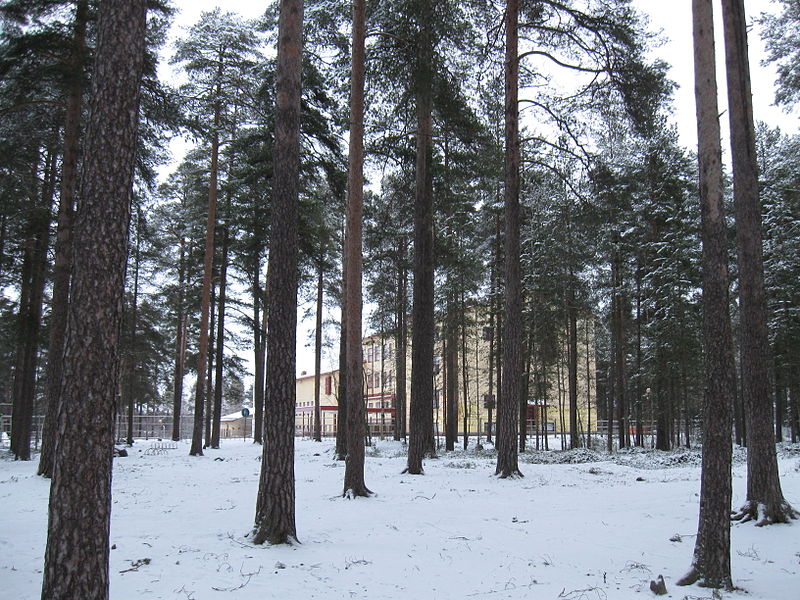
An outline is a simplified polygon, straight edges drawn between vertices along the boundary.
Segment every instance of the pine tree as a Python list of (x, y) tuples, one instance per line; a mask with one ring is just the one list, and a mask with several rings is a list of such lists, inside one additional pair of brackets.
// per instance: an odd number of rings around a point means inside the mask
[(522, 331), (522, 286), (520, 268), (520, 237), (519, 174), (520, 164), (518, 100), (519, 57), (518, 52), (518, 0), (507, 0), (505, 25), (506, 41), (505, 76), (505, 191), (504, 195), (505, 213), (505, 330), (503, 352), (503, 383), (501, 400), (498, 405), (497, 459), (496, 474), (502, 478), (523, 476), (518, 466), (517, 411), (522, 396), (523, 370), (524, 365)]
[(78, 160), (81, 116), (85, 83), (81, 75), (86, 53), (86, 34), (89, 8), (87, 0), (78, 0), (73, 25), (73, 45), (70, 59), (71, 75), (66, 99), (64, 123), (64, 148), (62, 161), (60, 194), (53, 274), (53, 284), (47, 368), (47, 401), (38, 474), (48, 477), (52, 475), (54, 437), (55, 433), (54, 427), (58, 412), (59, 390), (63, 365), (62, 361), (69, 293), (71, 258), (71, 241), (78, 170)]
[(746, 27), (743, 0), (723, 0), (723, 14), (734, 186), (737, 252), (739, 279), (741, 354), (743, 395), (747, 421), (748, 473), (747, 500), (736, 515), (737, 519), (756, 520), (757, 525), (786, 522), (799, 516), (784, 498), (780, 485), (772, 424), (771, 396), (769, 388), (767, 362), (768, 340), (766, 304), (764, 292), (763, 258), (760, 204)]
[(198, 349), (198, 375), (195, 391), (195, 418), (190, 455), (202, 455), (202, 428), (206, 399), (206, 384), (200, 374), (205, 373), (208, 364), (209, 340), (209, 320), (215, 237), (221, 137), (226, 128), (232, 126), (231, 119), (242, 93), (240, 87), (243, 77), (254, 65), (256, 38), (251, 29), (230, 13), (223, 14), (218, 10), (203, 14), (199, 22), (191, 29), (187, 38), (179, 43), (173, 62), (182, 64), (192, 79), (184, 88), (183, 92), (186, 97), (194, 100), (198, 120), (210, 116), (212, 123), (210, 128), (201, 127), (209, 140), (211, 151), (206, 240)]
[(61, 407), (50, 496), (48, 533), (41, 598), (51, 600), (64, 598), (107, 599), (109, 594), (109, 528), (110, 524), (113, 420), (118, 382), (118, 348), (123, 296), (128, 222), (135, 153), (139, 90), (144, 58), (146, 7), (145, 0), (106, 0), (101, 7), (81, 190), (81, 205), (76, 219), (72, 295), (67, 326)]
[(274, 189), (268, 280), (268, 340), (266, 372), (266, 394), (265, 437), (257, 502), (253, 542), (259, 544), (266, 542), (273, 544), (289, 543), (296, 538), (294, 479), (294, 434), (297, 297), (298, 209), (300, 163), (300, 113), (303, 34), (303, 0), (282, 0), (280, 6), (279, 33), (276, 80), (276, 105)]
[(776, 103), (789, 106), (800, 101), (800, 74), (796, 66), (800, 58), (800, 6), (792, 0), (777, 0), (782, 12), (778, 14), (761, 14), (760, 23), (763, 28), (762, 33), (765, 43), (769, 62), (775, 63), (779, 76), (778, 81), (779, 85), (776, 95)]
[(347, 441), (347, 451), (343, 492), (346, 497), (370, 496), (371, 494), (364, 481), (364, 439), (366, 431), (366, 423), (363, 391), (362, 322), (362, 251), (364, 132), (365, 39), (365, 0), (353, 0), (352, 38), (352, 75), (351, 79), (349, 164), (348, 183), (348, 207), (345, 243), (345, 286), (344, 309), (347, 314), (346, 347)]
[(704, 436), (699, 523), (692, 566), (688, 574), (678, 581), (678, 585), (690, 585), (700, 580), (703, 586), (731, 588), (730, 543), (731, 463), (732, 459), (731, 436), (731, 410), (735, 387), (735, 370), (729, 306), (729, 292), (728, 259), (723, 197), (720, 132), (715, 65), (713, 9), (711, 0), (693, 0), (693, 13), (695, 80), (698, 132), (698, 151), (703, 237), (703, 285), (705, 364)]

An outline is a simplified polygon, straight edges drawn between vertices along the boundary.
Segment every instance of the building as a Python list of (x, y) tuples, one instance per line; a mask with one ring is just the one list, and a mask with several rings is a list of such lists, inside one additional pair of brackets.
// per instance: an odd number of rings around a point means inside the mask
[[(497, 392), (497, 356), (490, 328), (474, 327), (459, 337), (455, 373), (457, 379), (456, 396), (459, 436), (466, 430), (470, 435), (495, 435), (495, 400)], [(370, 434), (380, 436), (393, 436), (398, 407), (396, 399), (398, 358), (394, 339), (387, 336), (374, 335), (363, 339), (364, 375), (364, 397)], [(569, 432), (570, 417), (566, 342), (561, 344), (551, 364), (539, 365), (529, 364), (528, 390), (526, 412), (527, 429), (530, 436), (543, 433), (560, 434)], [(595, 381), (594, 338), (589, 323), (583, 321), (579, 325), (578, 354), (578, 426), (580, 434), (595, 431), (597, 421)], [(323, 436), (335, 436), (337, 427), (339, 371), (334, 371), (320, 374), (320, 411)], [(296, 381), (296, 435), (312, 436), (314, 428), (314, 375), (305, 374)], [(447, 373), (443, 342), (438, 338), (434, 360), (434, 429), (441, 434), (445, 432), (446, 407)], [(406, 399), (404, 408), (406, 423), (410, 401), (411, 353), (409, 345), (406, 355)]]
[(220, 438), (225, 439), (242, 437), (241, 438), (253, 437), (253, 409), (245, 407), (240, 411), (226, 415), (223, 415), (220, 419)]

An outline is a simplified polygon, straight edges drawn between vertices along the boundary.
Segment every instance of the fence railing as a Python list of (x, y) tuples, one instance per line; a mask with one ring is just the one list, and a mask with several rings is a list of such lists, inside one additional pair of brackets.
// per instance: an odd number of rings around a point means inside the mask
[[(151, 415), (134, 415), (132, 433), (133, 439), (172, 439), (173, 415)], [(12, 425), (12, 415), (0, 415), (0, 449), (9, 449)], [(32, 420), (31, 449), (37, 451), (41, 449), (41, 439), (44, 420), (44, 415), (34, 415)], [(128, 420), (127, 415), (118, 415), (115, 424), (115, 440), (122, 442), (128, 438)], [(192, 435), (194, 415), (180, 416), (180, 439), (190, 439)]]

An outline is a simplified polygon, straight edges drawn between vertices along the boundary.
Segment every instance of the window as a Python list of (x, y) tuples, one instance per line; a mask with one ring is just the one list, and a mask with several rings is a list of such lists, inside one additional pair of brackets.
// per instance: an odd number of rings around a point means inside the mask
[(331, 395), (332, 393), (332, 377), (329, 375), (325, 377), (325, 394), (327, 395)]

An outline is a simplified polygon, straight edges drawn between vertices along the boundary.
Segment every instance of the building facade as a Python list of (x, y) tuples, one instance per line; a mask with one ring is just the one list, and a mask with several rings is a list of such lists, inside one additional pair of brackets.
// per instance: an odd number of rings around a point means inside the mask
[[(496, 341), (489, 328), (475, 327), (461, 331), (452, 353), (456, 355), (448, 360), (446, 344), (437, 337), (434, 361), (434, 428), (438, 434), (444, 434), (447, 416), (448, 390), (456, 389), (453, 400), (457, 408), (457, 430), (460, 435), (481, 436), (494, 435), (499, 360)], [(405, 414), (404, 423), (408, 423), (411, 385), (411, 352), (409, 343), (405, 358), (406, 400), (397, 397), (398, 357), (395, 340), (388, 336), (373, 335), (364, 339), (362, 345), (365, 406), (370, 435), (390, 438), (394, 433), (397, 416)], [(547, 364), (531, 359), (527, 364), (525, 412), (528, 436), (569, 433), (570, 421), (568, 370), (568, 345), (562, 342)], [(595, 382), (594, 337), (589, 322), (581, 322), (579, 326), (577, 372), (578, 435), (585, 435), (596, 430), (597, 419)], [(335, 436), (338, 419), (339, 371), (335, 370), (320, 374), (320, 408), (322, 436)], [(296, 432), (297, 436), (312, 436), (314, 429), (314, 375), (304, 375), (296, 380)], [(455, 385), (448, 385), (448, 377), (456, 377)], [(451, 374), (446, 368), (448, 363), (456, 367)]]

